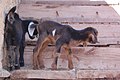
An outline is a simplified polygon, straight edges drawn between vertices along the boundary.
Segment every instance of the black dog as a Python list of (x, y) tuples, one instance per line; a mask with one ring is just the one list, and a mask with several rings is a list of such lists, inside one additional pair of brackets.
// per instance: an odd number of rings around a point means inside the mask
[[(36, 28), (35, 30), (33, 34), (34, 35), (30, 35), (28, 30), (28, 26), (32, 26), (28, 24), (32, 23), (31, 22), (35, 24), (38, 24), (38, 22), (34, 20), (22, 20), (20, 19), (18, 14), (16, 12), (15, 14), (16, 6), (14, 7), (10, 10), (6, 16), (5, 21), (4, 37), (7, 47), (7, 51), (8, 51), (9, 58), (13, 58), (14, 57), (12, 51), (11, 53), (12, 49), (11, 51), (11, 46), (15, 46), (15, 50), (14, 48), (15, 54), (15, 63), (12, 64), (8, 67), (10, 67), (14, 66), (16, 69), (21, 67), (24, 66), (24, 52), (25, 44), (24, 46), (25, 42), (25, 35), (27, 31), (29, 36), (32, 40), (33, 39), (36, 38), (33, 36), (38, 34), (37, 33)], [(9, 63), (11, 63), (10, 61)]]
[(73, 67), (73, 66), (71, 54), (72, 52), (70, 47), (69, 44), (72, 40), (79, 41), (83, 41), (87, 42), (94, 43), (94, 44), (98, 42), (97, 39), (98, 31), (95, 29), (91, 27), (86, 28), (82, 30), (76, 30), (71, 27), (72, 26), (67, 25), (63, 25), (53, 21), (44, 21), (38, 25), (38, 29), (39, 37), (37, 41), (37, 44), (34, 50), (33, 57), (33, 63), (34, 69), (44, 68), (44, 65), (42, 57), (42, 52), (48, 45), (48, 43), (53, 43), (51, 44), (55, 43), (55, 48), (56, 46), (55, 53), (56, 53), (55, 56), (52, 66), (53, 69), (56, 69), (57, 67), (58, 55), (60, 55), (60, 51), (62, 46), (64, 45), (66, 47), (64, 47), (67, 53), (68, 59), (68, 66), (71, 70)]
[(13, 7), (8, 13), (5, 19), (5, 31), (4, 29), (5, 33), (5, 37), (4, 35), (5, 39), (5, 40), (7, 47), (8, 52), (9, 50), (8, 56), (9, 54), (9, 58), (13, 59), (11, 58), (14, 58), (14, 57), (12, 57), (13, 53), (11, 52), (12, 50), (11, 51), (11, 46), (15, 46), (14, 52), (15, 52), (15, 60), (14, 59), (15, 63), (12, 65), (10, 65), (10, 67), (14, 66), (16, 70), (17, 69), (20, 68), (20, 63), (24, 62), (22, 61), (23, 60), (19, 61), (19, 55), (21, 52), (20, 51), (22, 50), (20, 50), (23, 45), (23, 41), (22, 43), (23, 37), (23, 32), (22, 25), (23, 27), (22, 22), (22, 20), (20, 19), (18, 14), (16, 12), (15, 14), (16, 7)]

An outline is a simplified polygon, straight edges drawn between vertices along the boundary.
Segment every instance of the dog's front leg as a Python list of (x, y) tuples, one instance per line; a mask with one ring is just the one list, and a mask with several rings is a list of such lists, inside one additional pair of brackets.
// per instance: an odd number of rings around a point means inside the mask
[(87, 47), (87, 41), (84, 41), (83, 43), (83, 47)]
[(65, 50), (67, 54), (68, 62), (68, 67), (69, 69), (73, 69), (73, 65), (72, 58), (72, 52), (70, 47), (68, 46), (70, 45), (66, 45), (66, 47), (64, 47)]
[(15, 69), (20, 69), (19, 58), (20, 53), (19, 50), (19, 48), (21, 47), (17, 46), (15, 48)]
[(54, 58), (52, 65), (52, 69), (54, 70), (57, 69), (58, 58), (60, 57), (60, 53), (55, 53)]
[(73, 69), (73, 66), (72, 57), (71, 53), (68, 53), (67, 58), (68, 56), (68, 67), (69, 69)]

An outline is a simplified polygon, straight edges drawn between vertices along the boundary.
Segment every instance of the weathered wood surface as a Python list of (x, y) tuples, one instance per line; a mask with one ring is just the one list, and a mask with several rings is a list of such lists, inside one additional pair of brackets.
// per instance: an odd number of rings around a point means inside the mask
[(118, 5), (118, 3), (117, 2), (111, 3), (106, 3), (106, 1), (95, 1), (83, 0), (85, 1), (81, 0), (43, 0), (45, 1), (41, 0), (34, 0), (36, 1), (32, 0), (29, 0), (29, 2), (26, 0), (23, 1), (23, 0), (22, 1), (22, 3), (30, 3), (43, 4), (48, 4), (61, 5), (70, 5), (75, 6), (73, 5), (86, 6), (99, 6), (103, 5), (101, 6), (105, 5), (103, 6), (114, 5)]
[[(120, 79), (120, 70), (79, 70), (77, 71), (77, 76), (78, 78), (90, 78), (91, 79), (91, 78), (99, 78), (100, 79), (100, 78), (106, 78), (106, 80), (107, 80), (107, 78), (110, 78), (113, 79), (114, 78), (115, 80), (119, 80)], [(115, 79), (116, 78), (116, 79)]]
[(62, 79), (78, 80), (82, 78), (86, 80), (88, 79), (88, 78), (92, 80), (92, 79), (97, 78), (106, 78), (105, 80), (110, 80), (108, 79), (107, 78), (112, 78), (110, 79), (114, 78), (114, 80), (119, 80), (120, 78), (120, 70), (102, 70), (104, 71), (98, 70), (77, 70), (73, 69), (75, 70), (53, 70), (55, 71), (49, 70), (21, 70), (13, 71), (11, 75), (11, 79), (16, 79), (14, 80), (22, 78), (23, 79), (24, 77), (24, 79), (28, 78), (26, 79), (32, 79), (30, 78), (35, 79), (58, 79), (56, 80), (60, 79), (64, 80)]
[[(110, 70), (110, 69), (114, 70), (118, 70), (120, 69), (119, 65), (120, 67), (120, 49), (118, 48), (105, 48), (107, 47), (102, 48), (94, 47), (95, 48), (91, 47), (86, 48), (82, 47), (72, 47), (72, 51), (73, 55), (77, 56), (79, 59), (78, 61), (77, 58), (73, 57), (73, 60), (75, 68), (83, 69), (86, 70), (84, 69), (99, 70)], [(53, 59), (52, 56), (53, 51), (54, 53), (54, 47), (48, 47), (48, 49), (47, 47), (43, 53), (45, 64), (46, 68), (51, 68), (51, 64)], [(59, 63), (58, 68), (63, 68), (67, 69), (67, 65), (65, 64), (67, 64), (66, 55), (64, 50), (63, 48), (61, 54), (60, 65)], [(25, 53), (26, 51), (26, 56), (30, 56), (27, 58), (25, 59), (28, 59), (24, 61), (28, 61), (25, 63), (29, 63), (27, 62), (31, 63), (29, 65), (33, 65), (31, 64), (33, 62), (28, 62), (33, 60), (29, 57), (31, 56), (32, 56), (32, 50), (34, 47), (29, 48), (27, 47), (26, 46)]]
[(3, 69), (0, 69), (0, 78), (3, 78), (11, 76), (10, 75), (10, 74), (7, 70)]
[(55, 70), (56, 71), (52, 70), (20, 70), (16, 71), (13, 71), (11, 76), (13, 79), (16, 78), (29, 78), (27, 79), (31, 78), (35, 79), (33, 78), (46, 79), (75, 79), (75, 71), (73, 70), (60, 70), (62, 71), (58, 70), (59, 71)]
[[(33, 3), (34, 4), (20, 4), (19, 9), (19, 13), (21, 17), (29, 17), (40, 18), (38, 19), (46, 17), (51, 18), (71, 18), (71, 17), (75, 18), (73, 17), (78, 18), (76, 17), (80, 18), (92, 20), (93, 19), (103, 18), (104, 20), (104, 18), (108, 20), (109, 19), (120, 19), (120, 17), (112, 7), (106, 6), (75, 6), (59, 5), (55, 5), (45, 4), (41, 4), (37, 5)], [(56, 12), (57, 10), (59, 15), (56, 14)]]
[(69, 70), (67, 67), (67, 58), (64, 49), (62, 49), (61, 57), (59, 58), (58, 65), (58, 70), (51, 70), (51, 65), (53, 60), (52, 55), (52, 54), (54, 51), (54, 47), (49, 47), (44, 50), (43, 54), (44, 58), (45, 70), (33, 70), (32, 67), (32, 51), (34, 47), (35, 46), (27, 47), (26, 46), (25, 53), (25, 67), (21, 68), (21, 70), (15, 71), (13, 71), (11, 76), (14, 78), (33, 78), (50, 79), (71, 79), (88, 78), (107, 78), (120, 77), (120, 49), (118, 48), (102, 48), (84, 47), (86, 48), (80, 47), (72, 47), (72, 51), (73, 55), (78, 57), (80, 59), (73, 57), (74, 68), (73, 70)]
[(24, 19), (33, 19), (38, 20), (38, 21), (42, 19), (43, 21), (46, 20), (50, 20), (62, 23), (63, 24), (106, 24), (104, 25), (108, 24), (109, 26), (109, 24), (114, 25), (120, 25), (120, 19), (116, 19), (106, 18), (89, 18), (77, 17), (63, 18), (52, 18), (48, 17), (39, 19), (40, 18), (28, 17), (21, 17)]

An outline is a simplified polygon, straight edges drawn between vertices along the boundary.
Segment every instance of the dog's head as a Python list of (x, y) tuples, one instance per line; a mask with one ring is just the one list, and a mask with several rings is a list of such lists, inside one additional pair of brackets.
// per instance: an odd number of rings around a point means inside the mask
[(14, 7), (10, 9), (8, 13), (6, 14), (5, 19), (5, 29), (8, 30), (13, 30), (13, 26), (19, 27), (15, 25), (17, 25), (22, 26), (21, 22), (19, 23), (15, 23), (17, 24), (13, 23), (17, 21), (21, 21), (22, 20), (18, 17), (20, 16), (15, 12), (16, 10), (16, 6), (14, 6)]
[(97, 37), (98, 37), (98, 33), (97, 29), (91, 27), (87, 27), (89, 28), (86, 28), (88, 36), (89, 39), (88, 39), (90, 43), (95, 44), (95, 43), (99, 43)]
[(10, 22), (8, 23), (14, 24), (12, 23), (16, 20), (14, 19), (20, 16), (16, 13), (15, 14), (16, 8), (16, 6), (13, 7), (13, 8), (9, 10), (8, 14), (6, 16), (6, 20)]
[(97, 36), (92, 33), (88, 35), (90, 36), (87, 38), (89, 38), (89, 42), (93, 44), (99, 43), (97, 37)]

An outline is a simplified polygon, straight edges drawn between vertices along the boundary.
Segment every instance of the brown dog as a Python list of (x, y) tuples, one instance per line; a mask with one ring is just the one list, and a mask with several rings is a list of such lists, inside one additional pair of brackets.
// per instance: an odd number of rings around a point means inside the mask
[(86, 28), (82, 30), (76, 30), (71, 27), (72, 26), (67, 25), (63, 25), (53, 21), (44, 21), (38, 25), (38, 29), (39, 37), (37, 41), (37, 44), (34, 50), (33, 57), (33, 63), (34, 69), (44, 68), (45, 67), (43, 62), (42, 55), (43, 50), (47, 47), (50, 42), (51, 44), (55, 43), (55, 55), (54, 60), (52, 64), (52, 68), (55, 69), (57, 68), (57, 64), (58, 58), (60, 54), (61, 47), (64, 45), (65, 45), (65, 49), (67, 54), (68, 60), (68, 65), (69, 69), (73, 69), (73, 64), (71, 54), (72, 52), (70, 47), (69, 44), (72, 40), (79, 41), (83, 41), (85, 46), (86, 46), (86, 42), (93, 43), (94, 43), (94, 44), (98, 42), (97, 39), (98, 31), (95, 29), (91, 27)]

